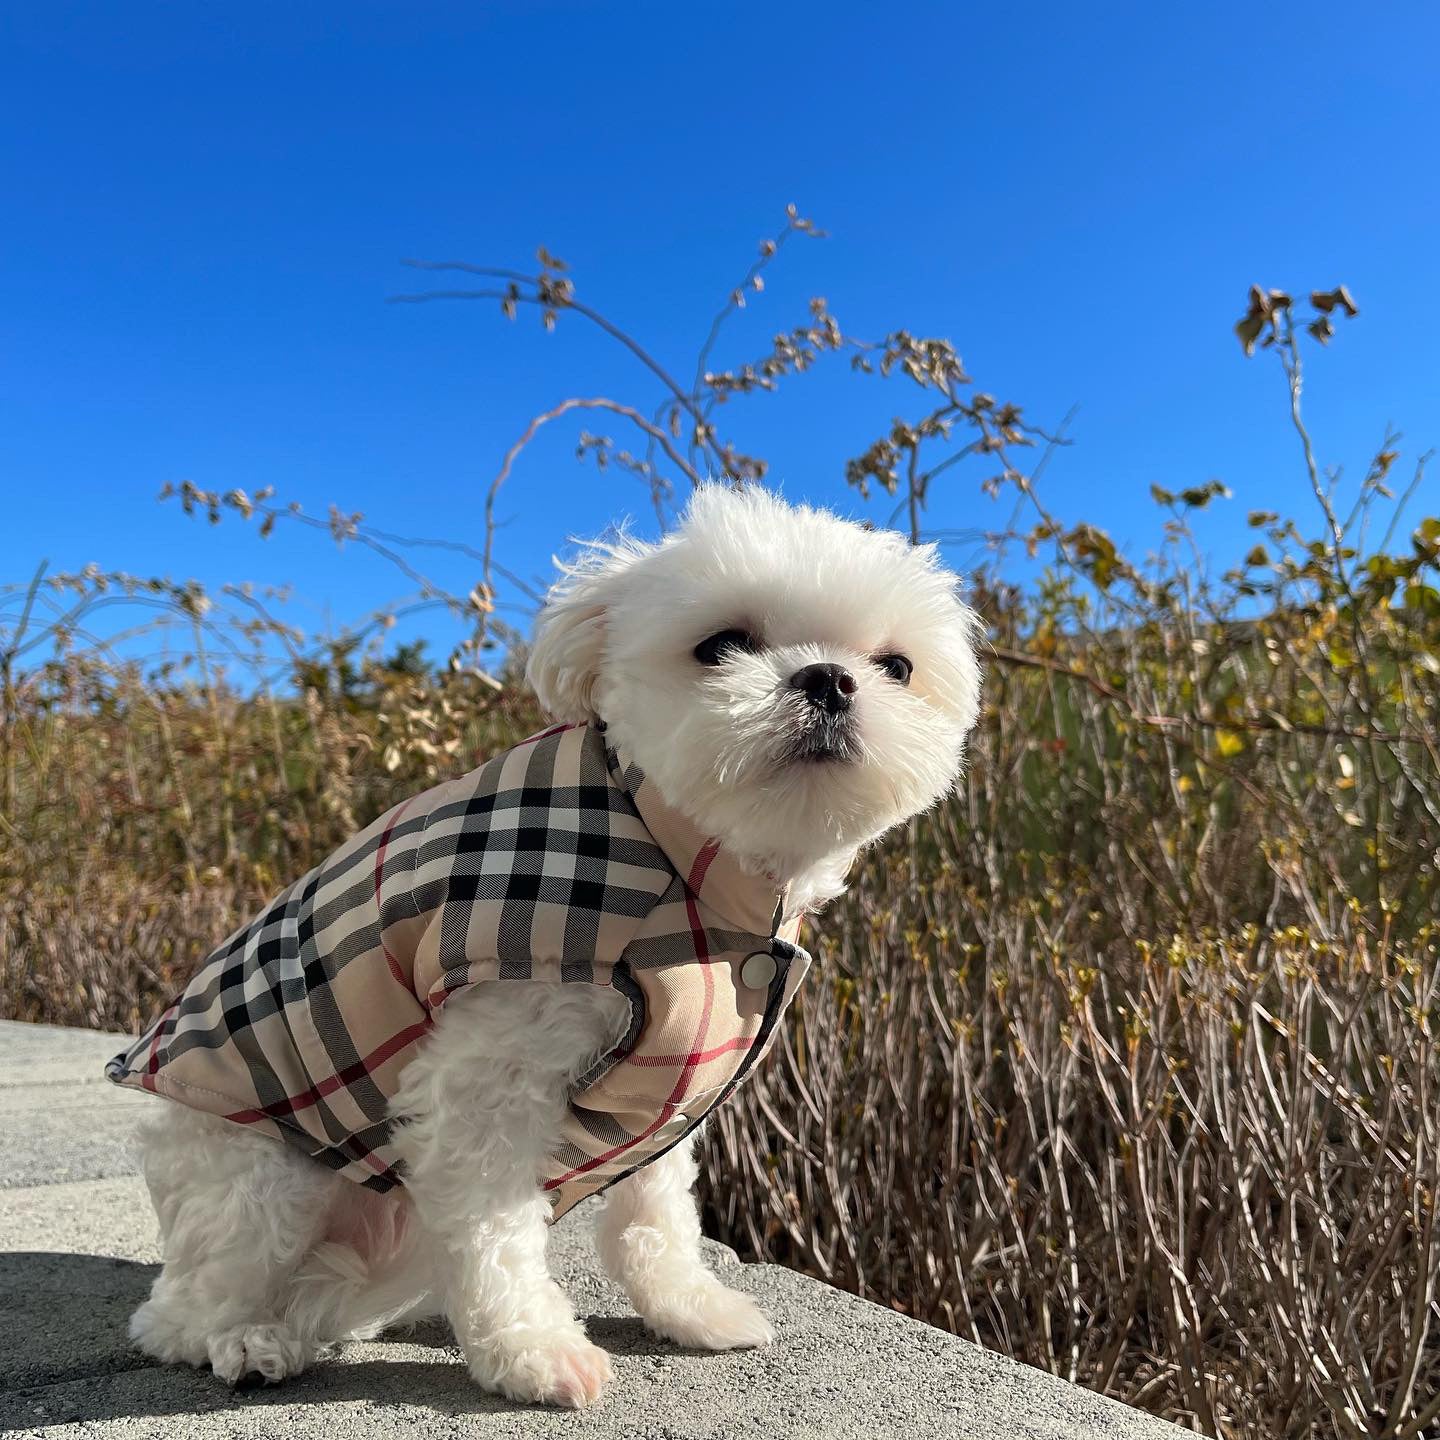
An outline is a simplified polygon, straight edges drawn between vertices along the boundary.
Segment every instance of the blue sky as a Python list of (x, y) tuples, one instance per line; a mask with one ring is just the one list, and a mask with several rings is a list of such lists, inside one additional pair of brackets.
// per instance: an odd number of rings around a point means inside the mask
[[(1440, 10), (1429, 0), (1382, 4), (1162, 5), (548, 4), (73, 3), (0, 5), (0, 151), (7, 214), (0, 238), (0, 580), (24, 579), (38, 562), (294, 586), (301, 623), (341, 625), (405, 588), (380, 560), (337, 553), (322, 537), (199, 525), (153, 499), (164, 481), (276, 490), (320, 514), (333, 501), (390, 530), (476, 541), (485, 485), (529, 416), (568, 394), (609, 394), (649, 406), (655, 388), (622, 352), (567, 320), (549, 337), (528, 316), (509, 326), (491, 306), (387, 306), (385, 297), (416, 285), (398, 261), (409, 255), (526, 267), (541, 242), (571, 264), (581, 292), (683, 372), (721, 299), (793, 199), (831, 238), (791, 248), (719, 358), (749, 359), (821, 293), (857, 335), (902, 326), (953, 338), (979, 383), (1051, 424), (1075, 406), (1071, 448), (1049, 470), (1048, 498), (1065, 517), (1105, 525), (1138, 554), (1158, 531), (1147, 488), (1226, 480), (1237, 498), (1204, 518), (1203, 541), (1221, 559), (1243, 545), (1245, 509), (1303, 505), (1303, 480), (1273, 367), (1243, 359), (1231, 331), (1252, 280), (1295, 290), (1347, 282), (1363, 313), (1312, 366), (1309, 401), (1322, 457), (1358, 472), (1390, 421), (1419, 449), (1440, 442), (1440, 183), (1435, 92)], [(835, 366), (733, 412), (732, 431), (793, 495), (859, 510), (842, 465), (915, 398)], [(558, 545), (646, 507), (634, 482), (576, 465), (574, 428), (555, 427), (515, 471), (499, 554), (516, 571), (543, 576)], [(935, 527), (982, 528), (1005, 518), (963, 469), (931, 509)], [(474, 579), (460, 562), (435, 563), (437, 576), (462, 590)]]

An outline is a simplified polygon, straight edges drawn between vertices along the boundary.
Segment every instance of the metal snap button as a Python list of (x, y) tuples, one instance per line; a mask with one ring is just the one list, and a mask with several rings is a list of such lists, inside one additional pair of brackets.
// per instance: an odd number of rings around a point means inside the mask
[(757, 952), (747, 957), (741, 966), (740, 976), (742, 983), (749, 988), (759, 990), (767, 989), (776, 976), (778, 966), (773, 956), (767, 952)]
[(684, 1134), (690, 1123), (689, 1117), (683, 1113), (677, 1113), (659, 1127), (655, 1133), (655, 1137), (661, 1141), (670, 1141), (678, 1138)]

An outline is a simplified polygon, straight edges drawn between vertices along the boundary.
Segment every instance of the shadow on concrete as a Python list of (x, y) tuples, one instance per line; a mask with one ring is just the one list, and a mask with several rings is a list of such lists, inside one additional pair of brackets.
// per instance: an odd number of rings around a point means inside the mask
[[(131, 1312), (146, 1297), (159, 1266), (89, 1254), (14, 1252), (0, 1254), (0, 1312), (6, 1315), (7, 1338), (0, 1352), (0, 1429), (127, 1418), (223, 1414), (256, 1407), (350, 1402), (412, 1405), (450, 1414), (488, 1414), (545, 1408), (520, 1406), (480, 1390), (468, 1375), (446, 1323), (432, 1319), (395, 1330), (372, 1343), (346, 1346), (338, 1358), (322, 1359), (303, 1374), (280, 1385), (232, 1390), (206, 1371), (155, 1363), (132, 1346), (125, 1329)], [(683, 1351), (649, 1334), (636, 1316), (596, 1316), (586, 1322), (592, 1339), (615, 1355), (679, 1355)]]
[(151, 1363), (132, 1348), (125, 1331), (130, 1313), (146, 1296), (159, 1267), (95, 1255), (36, 1252), (0, 1252), (0, 1313), (5, 1316), (6, 1339), (0, 1349), (0, 1393), (130, 1369)]
[[(652, 1335), (636, 1315), (582, 1317), (590, 1339), (613, 1355), (674, 1355), (711, 1353), (686, 1349)], [(406, 1343), (424, 1347), (451, 1351), (459, 1363), (459, 1351), (448, 1324), (441, 1319), (428, 1319), (388, 1330), (377, 1343)]]

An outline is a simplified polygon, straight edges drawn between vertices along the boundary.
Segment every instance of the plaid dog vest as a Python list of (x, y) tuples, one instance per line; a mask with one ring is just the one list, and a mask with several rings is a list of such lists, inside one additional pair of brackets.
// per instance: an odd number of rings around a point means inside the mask
[(293, 885), (210, 955), (187, 988), (133, 1045), (106, 1065), (107, 1077), (277, 1137), (367, 1188), (386, 1190), (402, 1182), (388, 1111), (403, 1070), (446, 1001), (481, 981), (532, 980), (614, 987), (632, 1006), (629, 1034), (575, 1083), (560, 1144), (540, 1178), (556, 1217), (675, 1146), (735, 1089), (769, 1047), (779, 1018), (803, 979), (810, 958), (778, 930), (784, 895), (766, 878), (746, 874), (734, 859), (663, 802), (641, 772), (607, 747), (601, 726), (552, 728), (390, 811)]

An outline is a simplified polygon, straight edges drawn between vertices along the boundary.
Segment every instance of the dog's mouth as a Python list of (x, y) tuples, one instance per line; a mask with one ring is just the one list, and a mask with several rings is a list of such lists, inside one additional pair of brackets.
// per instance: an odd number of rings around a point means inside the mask
[(854, 764), (860, 761), (863, 753), (853, 720), (849, 714), (843, 713), (837, 716), (818, 714), (798, 733), (787, 747), (782, 758), (786, 764)]

